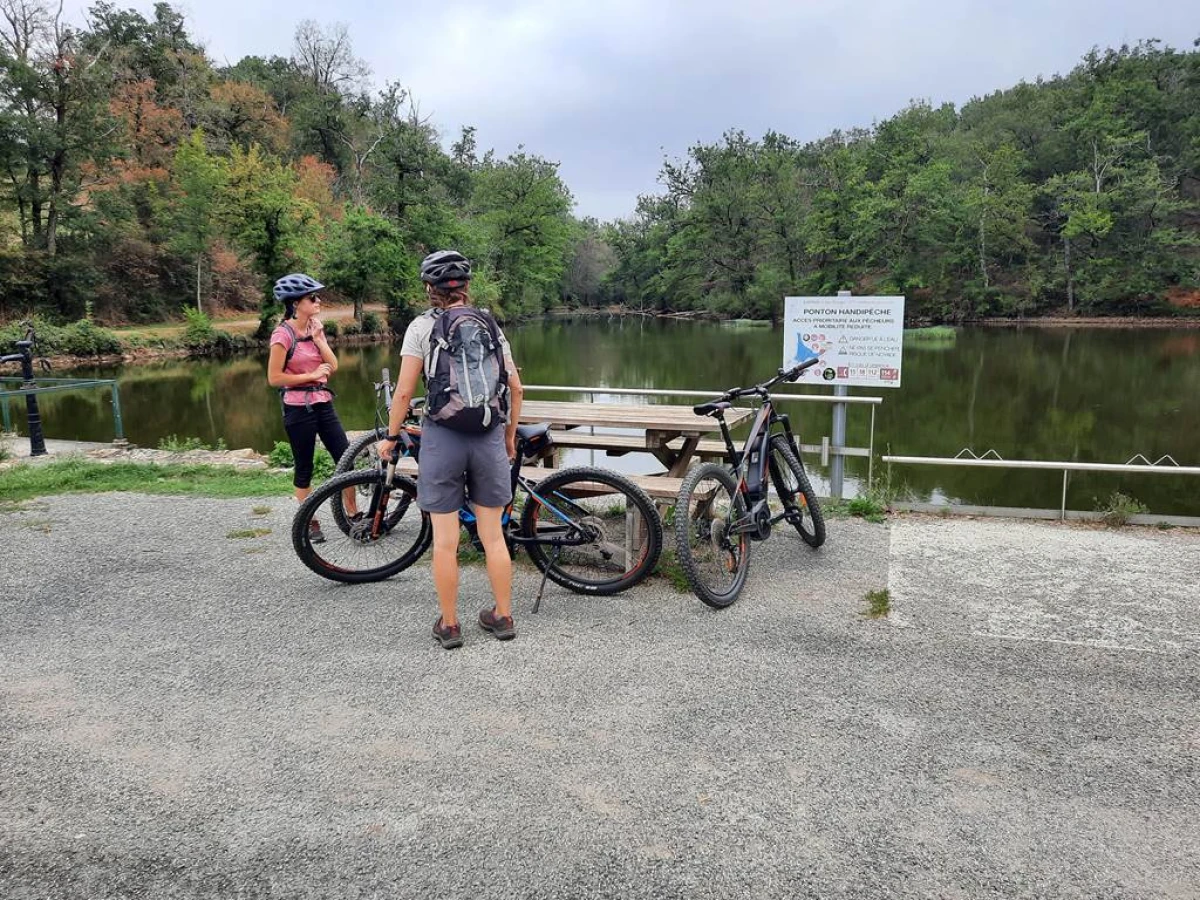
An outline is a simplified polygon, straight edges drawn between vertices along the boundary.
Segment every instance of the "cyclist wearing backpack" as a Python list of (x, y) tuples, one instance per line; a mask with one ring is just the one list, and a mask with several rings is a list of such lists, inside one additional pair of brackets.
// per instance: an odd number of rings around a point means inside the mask
[(501, 516), (512, 497), (509, 463), (516, 455), (516, 433), (522, 390), (509, 345), (490, 313), (472, 306), (469, 298), (470, 262), (456, 251), (444, 250), (430, 254), (421, 263), (421, 276), (432, 308), (409, 324), (402, 347), (400, 371), (390, 415), (388, 439), (378, 442), (380, 457), (390, 458), (420, 375), (425, 375), (426, 393), (418, 483), (418, 505), (431, 516), (433, 527), (433, 574), (441, 614), (433, 627), (433, 635), (446, 649), (462, 646), (461, 629), (457, 618), (459, 510), (468, 496), (475, 512), (495, 604), (479, 613), (480, 626), (501, 641), (516, 637), (511, 607), (512, 562), (503, 534)]
[[(293, 451), (295, 495), (297, 502), (303, 501), (310, 492), (317, 434), (336, 461), (348, 447), (348, 439), (333, 406), (333, 393), (328, 387), (328, 379), (338, 368), (337, 358), (329, 346), (320, 319), (321, 299), (318, 293), (324, 286), (305, 274), (296, 273), (281, 277), (274, 285), (274, 297), (285, 304), (284, 319), (271, 335), (268, 368), (268, 383), (279, 390), (286, 432)], [(324, 542), (319, 523), (314, 519), (310, 526), (313, 543)], [(346, 500), (348, 514), (355, 515), (354, 493), (350, 490)]]

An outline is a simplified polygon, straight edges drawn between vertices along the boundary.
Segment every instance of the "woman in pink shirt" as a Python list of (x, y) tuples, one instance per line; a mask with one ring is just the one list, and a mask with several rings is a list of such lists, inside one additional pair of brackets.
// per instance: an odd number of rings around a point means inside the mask
[[(320, 318), (321, 299), (318, 293), (324, 286), (305, 274), (296, 273), (282, 277), (274, 284), (274, 297), (285, 304), (285, 318), (271, 335), (268, 368), (268, 383), (280, 391), (285, 428), (293, 451), (295, 497), (299, 503), (310, 494), (316, 439), (317, 434), (336, 462), (344, 452), (349, 442), (333, 405), (333, 394), (328, 388), (328, 379), (338, 369), (338, 360), (328, 344)], [(314, 519), (310, 525), (312, 542), (324, 542), (319, 523)], [(352, 489), (345, 500), (347, 515), (356, 516)]]

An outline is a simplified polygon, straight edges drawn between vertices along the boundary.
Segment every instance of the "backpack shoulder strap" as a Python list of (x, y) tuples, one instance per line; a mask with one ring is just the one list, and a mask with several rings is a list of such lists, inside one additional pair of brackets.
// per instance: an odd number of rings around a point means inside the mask
[(285, 356), (284, 369), (286, 369), (295, 352), (298, 341), (298, 336), (293, 328), (286, 319), (280, 323), (287, 333), (290, 341)]

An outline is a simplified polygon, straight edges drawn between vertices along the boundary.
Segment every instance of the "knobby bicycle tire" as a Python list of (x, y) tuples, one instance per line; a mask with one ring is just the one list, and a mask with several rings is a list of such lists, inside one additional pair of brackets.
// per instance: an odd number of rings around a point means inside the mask
[(791, 522), (804, 542), (814, 549), (820, 547), (826, 541), (826, 529), (822, 510), (802, 464), (793, 451), (784, 434), (771, 435), (769, 468), (773, 483), (788, 516), (787, 521)]
[(747, 534), (730, 534), (733, 524), (746, 516), (746, 508), (735, 479), (728, 469), (718, 463), (703, 463), (690, 470), (679, 492), (675, 509), (676, 556), (692, 591), (703, 603), (715, 608), (724, 608), (735, 602), (744, 586), (749, 568), (751, 543)]
[[(661, 554), (663, 539), (662, 519), (648, 495), (629, 479), (609, 470), (581, 466), (564, 469), (534, 485), (534, 493), (526, 497), (521, 517), (520, 536), (545, 538), (545, 542), (524, 544), (532, 561), (550, 580), (574, 592), (595, 595), (612, 595), (636, 585), (654, 571)], [(550, 540), (578, 538), (582, 531), (591, 538), (574, 545), (553, 545)]]
[(376, 428), (361, 435), (349, 444), (347, 448), (338, 461), (335, 470), (335, 474), (339, 474), (352, 471), (375, 468), (378, 464), (378, 454), (374, 447), (384, 436), (384, 432), (380, 429)]
[[(386, 471), (379, 469), (363, 469), (334, 476), (311, 493), (301, 505), (293, 521), (292, 542), (297, 555), (306, 566), (322, 577), (345, 583), (363, 583), (384, 580), (408, 568), (426, 552), (433, 538), (429, 516), (421, 512), (416, 503), (417, 484), (407, 477), (395, 475), (389, 487), (386, 483)], [(360, 510), (365, 514), (373, 502), (384, 505), (376, 523), (368, 515), (359, 521), (348, 517), (344, 510), (342, 492), (347, 489), (355, 489)], [(309, 524), (319, 517), (325, 521), (323, 542), (314, 543)]]

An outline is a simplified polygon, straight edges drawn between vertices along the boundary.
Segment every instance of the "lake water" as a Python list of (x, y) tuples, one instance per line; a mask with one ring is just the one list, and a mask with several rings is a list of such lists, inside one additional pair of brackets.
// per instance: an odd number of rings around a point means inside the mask
[[(1200, 465), (1200, 329), (1030, 328), (965, 328), (947, 343), (906, 340), (901, 389), (852, 389), (852, 393), (883, 396), (876, 418), (876, 455), (953, 456), (966, 447), (979, 454), (992, 449), (1006, 459), (1071, 460), (1122, 463), (1139, 453), (1153, 460), (1168, 454), (1182, 465)], [(509, 328), (509, 336), (526, 384), (721, 390), (769, 378), (782, 362), (782, 333), (776, 329), (632, 318), (613, 320), (546, 320)], [(266, 385), (264, 354), (225, 360), (178, 361), (71, 371), (71, 377), (119, 378), (126, 435), (135, 444), (152, 447), (169, 434), (267, 451), (283, 435), (277, 394)], [(1058, 507), (1062, 473), (932, 467), (894, 466), (891, 486), (908, 488), (916, 499), (1045, 508)], [(1068, 495), (1069, 509), (1093, 509), (1114, 490), (1122, 490), (1162, 514), (1200, 515), (1200, 478), (1185, 476), (1072, 474)], [(367, 428), (374, 422), (372, 384), (385, 364), (396, 374), (398, 344), (340, 348), (341, 369), (334, 380), (339, 413), (348, 428)], [(113, 438), (111, 408), (105, 393), (88, 391), (40, 397), (47, 437), (106, 441)], [(786, 404), (807, 444), (830, 432), (830, 407), (816, 404)], [(870, 424), (869, 407), (849, 408), (848, 444), (867, 447)], [(642, 454), (613, 460), (597, 453), (597, 462), (630, 471), (658, 471), (655, 460)], [(848, 459), (847, 494), (866, 481), (866, 459)], [(819, 483), (827, 476), (814, 455), (805, 458)], [(24, 430), (24, 404), (11, 403), (14, 421)], [(876, 460), (875, 478), (888, 478), (887, 467)], [(569, 395), (536, 394), (536, 399), (574, 399)], [(570, 461), (588, 461), (587, 452), (574, 454)]]

